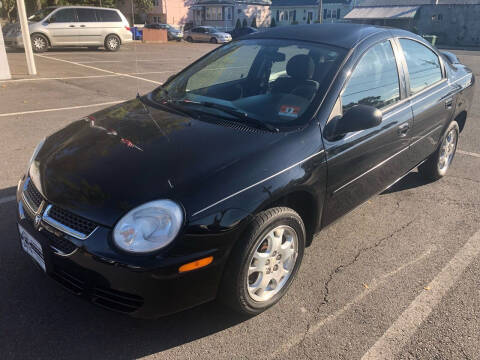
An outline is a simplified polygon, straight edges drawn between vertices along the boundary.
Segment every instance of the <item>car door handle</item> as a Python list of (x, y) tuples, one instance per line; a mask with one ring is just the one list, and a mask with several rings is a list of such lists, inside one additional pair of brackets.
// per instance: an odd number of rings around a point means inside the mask
[(80, 25), (80, 27), (84, 28), (85, 27), (87, 26), (85, 25)]
[(75, 25), (69, 25), (69, 27), (75, 27)]
[(408, 123), (404, 123), (398, 127), (398, 134), (401, 136), (406, 136), (407, 133), (410, 128), (410, 124)]
[(445, 100), (445, 108), (447, 109), (451, 109), (453, 104), (453, 98), (448, 98), (450, 99)]

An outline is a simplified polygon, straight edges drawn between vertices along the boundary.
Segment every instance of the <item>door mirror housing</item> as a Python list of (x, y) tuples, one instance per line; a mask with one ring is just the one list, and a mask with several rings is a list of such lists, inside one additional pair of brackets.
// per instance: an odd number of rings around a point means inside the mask
[(330, 120), (325, 129), (325, 135), (328, 140), (336, 140), (348, 133), (372, 128), (381, 124), (382, 120), (382, 112), (373, 106), (360, 104), (354, 106), (345, 112), (344, 116), (338, 116)]

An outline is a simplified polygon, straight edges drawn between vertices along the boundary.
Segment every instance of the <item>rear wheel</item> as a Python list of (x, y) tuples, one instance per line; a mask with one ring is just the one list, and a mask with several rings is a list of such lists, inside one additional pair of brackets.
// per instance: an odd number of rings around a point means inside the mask
[(439, 147), (423, 164), (419, 166), (419, 173), (428, 180), (433, 181), (437, 180), (445, 176), (453, 160), (456, 150), (458, 140), (459, 128), (457, 121), (452, 121), (443, 135)]
[(233, 309), (244, 314), (253, 315), (259, 314), (279, 301), (287, 291), (299, 268), (302, 260), (305, 246), (305, 229), (302, 219), (293, 209), (282, 207), (268, 209), (258, 214), (246, 232), (245, 237), (241, 239), (232, 251), (232, 255), (226, 267), (220, 293), (220, 300)]
[(34, 34), (31, 36), (32, 50), (36, 53), (41, 53), (45, 52), (48, 48), (48, 42), (47, 38), (43, 35), (39, 34)]
[(116, 51), (120, 48), (121, 42), (118, 36), (111, 34), (113, 35), (108, 35), (105, 40), (105, 46), (106, 50), (111, 51)]

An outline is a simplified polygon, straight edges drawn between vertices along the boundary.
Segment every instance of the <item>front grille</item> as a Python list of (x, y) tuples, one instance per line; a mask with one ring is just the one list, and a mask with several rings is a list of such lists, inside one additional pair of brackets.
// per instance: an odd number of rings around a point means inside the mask
[(110, 310), (125, 313), (130, 313), (139, 309), (144, 303), (143, 298), (139, 296), (104, 287), (89, 287), (87, 282), (82, 279), (78, 276), (72, 274), (69, 270), (60, 269), (55, 267), (52, 276), (59, 283), (68, 290), (76, 295), (82, 296), (90, 300), (94, 303)]
[(82, 234), (87, 235), (91, 234), (96, 228), (97, 224), (93, 222), (82, 217), (76, 215), (68, 211), (57, 206), (52, 206), (48, 212), (48, 216), (65, 226), (78, 232)]
[(118, 291), (117, 290), (101, 288), (94, 288), (93, 291), (92, 301), (99, 305), (115, 311), (121, 312), (128, 313), (132, 312), (140, 308), (143, 304), (143, 299), (139, 296)]
[(53, 250), (58, 250), (64, 255), (70, 254), (74, 252), (77, 248), (77, 246), (68, 240), (56, 236), (47, 230), (44, 233), (47, 237), (49, 241), (49, 245), (55, 249)]
[(24, 191), (24, 195), (26, 200), (32, 209), (35, 213), (38, 209), (40, 205), (43, 200), (43, 198), (39, 191), (36, 188), (30, 178), (26, 181), (28, 182), (26, 187)]

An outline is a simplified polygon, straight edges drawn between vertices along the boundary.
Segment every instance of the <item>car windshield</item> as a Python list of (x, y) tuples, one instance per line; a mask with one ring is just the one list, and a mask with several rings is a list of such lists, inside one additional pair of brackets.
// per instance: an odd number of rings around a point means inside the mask
[(56, 9), (52, 7), (53, 8), (48, 8), (42, 9), (38, 11), (29, 17), (28, 20), (32, 22), (38, 22), (42, 20), (52, 12)]
[(219, 33), (220, 31), (215, 28), (207, 28), (207, 32), (210, 33)]
[(262, 39), (249, 39), (228, 44), (213, 52), (174, 77), (163, 86), (155, 90), (150, 96), (151, 100), (164, 104), (171, 104), (191, 113), (206, 113), (239, 121), (253, 118), (255, 122), (281, 129), (287, 127), (304, 125), (313, 115), (346, 53), (346, 50), (321, 44), (286, 40)]

